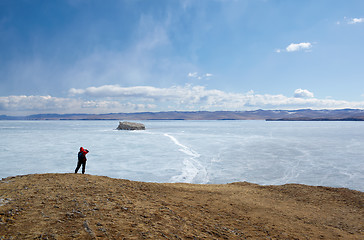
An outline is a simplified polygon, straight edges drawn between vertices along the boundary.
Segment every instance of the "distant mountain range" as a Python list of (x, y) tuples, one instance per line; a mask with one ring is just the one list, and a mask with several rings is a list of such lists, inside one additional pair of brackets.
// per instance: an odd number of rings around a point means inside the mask
[(256, 120), (279, 121), (364, 121), (364, 110), (358, 109), (319, 110), (303, 109), (298, 110), (266, 110), (244, 111), (216, 111), (212, 112), (208, 111), (194, 111), (186, 112), (180, 111), (158, 112), (123, 113), (95, 114), (40, 114), (24, 116), (14, 116), (0, 115), (0, 120)]

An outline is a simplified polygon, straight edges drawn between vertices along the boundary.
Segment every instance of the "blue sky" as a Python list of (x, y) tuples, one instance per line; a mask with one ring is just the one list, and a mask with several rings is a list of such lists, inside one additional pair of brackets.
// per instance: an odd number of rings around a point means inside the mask
[(228, 110), (283, 109), (307, 109), (364, 108), (364, 1), (308, 0), (304, 1), (262, 0), (114, 0), (103, 1), (81, 0), (48, 1), (44, 0), (0, 0), (0, 114), (19, 115), (38, 113), (108, 113), (112, 112)]

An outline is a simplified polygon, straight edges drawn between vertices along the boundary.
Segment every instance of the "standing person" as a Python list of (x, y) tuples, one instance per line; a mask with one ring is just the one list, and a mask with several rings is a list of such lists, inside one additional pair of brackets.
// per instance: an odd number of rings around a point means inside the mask
[(75, 170), (75, 173), (77, 173), (81, 165), (82, 165), (82, 174), (86, 173), (85, 172), (85, 168), (87, 159), (86, 160), (86, 155), (89, 151), (88, 150), (83, 148), (84, 147), (80, 147), (80, 151), (78, 153), (78, 161), (77, 166)]

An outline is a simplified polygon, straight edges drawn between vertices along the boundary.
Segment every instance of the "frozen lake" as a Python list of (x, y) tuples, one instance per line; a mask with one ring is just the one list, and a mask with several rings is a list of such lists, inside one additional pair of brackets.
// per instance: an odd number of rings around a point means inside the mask
[(77, 161), (77, 153), (81, 145), (89, 150), (86, 173), (133, 180), (159, 182), (218, 183), (227, 183), (239, 181), (246, 181), (265, 185), (274, 184), (297, 183), (347, 188), (364, 191), (364, 122), (277, 122), (255, 121), (139, 121), (146, 125), (147, 131), (116, 131), (118, 121), (0, 121), (0, 178), (35, 173), (59, 173), (74, 172)]

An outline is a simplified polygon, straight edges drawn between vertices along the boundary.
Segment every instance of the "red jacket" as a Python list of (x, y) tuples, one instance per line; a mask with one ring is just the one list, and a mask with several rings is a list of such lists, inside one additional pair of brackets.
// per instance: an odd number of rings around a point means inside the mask
[[(86, 161), (87, 159), (86, 160), (86, 155), (89, 151), (88, 150), (83, 148), (84, 147), (80, 147), (80, 150), (78, 155), (78, 159), (81, 160)], [(83, 154), (80, 154), (81, 153)]]

